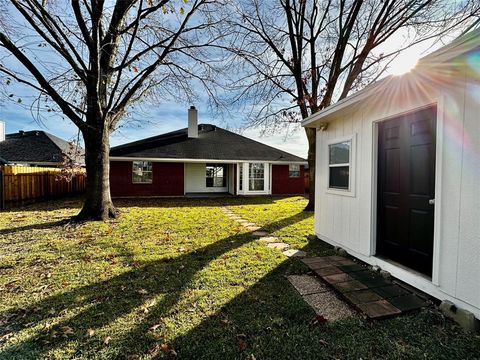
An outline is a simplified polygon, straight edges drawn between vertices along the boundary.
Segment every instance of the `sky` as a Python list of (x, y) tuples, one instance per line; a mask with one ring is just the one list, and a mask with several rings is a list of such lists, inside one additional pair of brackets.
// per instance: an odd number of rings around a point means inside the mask
[[(289, 129), (288, 137), (284, 132), (272, 134), (262, 134), (261, 129), (255, 128), (240, 129), (245, 125), (246, 119), (242, 119), (242, 114), (230, 121), (212, 116), (208, 109), (207, 99), (194, 104), (165, 103), (161, 104), (142, 105), (142, 110), (131, 114), (132, 119), (141, 121), (130, 122), (128, 126), (122, 127), (113, 133), (111, 137), (111, 145), (114, 146), (152, 136), (179, 129), (187, 126), (187, 110), (190, 105), (195, 105), (199, 112), (199, 123), (209, 123), (225, 128), (241, 130), (242, 135), (302, 157), (306, 157), (308, 146), (305, 133), (298, 123)], [(62, 119), (57, 116), (49, 117), (41, 124), (36, 121), (29, 110), (14, 102), (0, 98), (0, 119), (6, 123), (6, 133), (12, 133), (21, 130), (44, 130), (67, 140), (77, 139), (78, 129), (67, 119)], [(411, 69), (419, 58), (435, 48), (431, 43), (424, 43), (407, 50), (393, 61), (385, 75), (402, 73)], [(402, 40), (402, 34), (398, 34), (386, 43), (384, 48), (378, 51), (386, 51), (397, 46)]]

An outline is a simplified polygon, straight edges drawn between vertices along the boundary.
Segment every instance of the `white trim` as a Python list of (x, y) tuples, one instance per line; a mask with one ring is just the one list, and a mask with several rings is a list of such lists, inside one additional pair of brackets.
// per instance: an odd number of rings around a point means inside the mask
[(441, 93), (437, 104), (436, 125), (435, 173), (435, 185), (434, 192), (435, 196), (434, 211), (434, 223), (433, 246), (432, 283), (438, 286), (440, 283), (439, 277), (440, 271), (440, 255), (441, 233), (442, 215), (441, 211), (442, 207), (442, 195), (443, 162), (444, 144), (444, 125), (445, 117), (444, 119), (446, 101), (444, 93)]
[(349, 248), (344, 244), (339, 243), (316, 231), (316, 236), (321, 240), (333, 246), (337, 246), (343, 248), (350, 255), (370, 265), (379, 267), (388, 272), (394, 277), (440, 300), (448, 300), (453, 302), (460, 307), (474, 313), (477, 318), (480, 318), (480, 310), (474, 306), (458, 298), (452, 296), (444, 292), (436, 285), (431, 282), (430, 279), (409, 269), (398, 266), (393, 263), (374, 256), (367, 256)]
[[(356, 193), (356, 184), (355, 177), (356, 169), (355, 165), (356, 159), (356, 132), (350, 135), (328, 140), (326, 144), (327, 148), (326, 154), (327, 158), (326, 162), (327, 166), (327, 186), (326, 193), (335, 195), (355, 197)], [(330, 167), (335, 167), (338, 166), (349, 166), (349, 182), (348, 189), (330, 188)], [(330, 149), (329, 150), (330, 145), (339, 144), (337, 143), (350, 142), (349, 159), (349, 163), (329, 165), (329, 161)]]
[(232, 160), (210, 159), (191, 159), (159, 158), (135, 157), (119, 157), (111, 156), (109, 161), (140, 161), (163, 162), (173, 162), (196, 163), (223, 163), (227, 164), (231, 163), (248, 162), (257, 162), (276, 164), (288, 164), (293, 163), (302, 165), (306, 165), (308, 161), (277, 161), (255, 160)]

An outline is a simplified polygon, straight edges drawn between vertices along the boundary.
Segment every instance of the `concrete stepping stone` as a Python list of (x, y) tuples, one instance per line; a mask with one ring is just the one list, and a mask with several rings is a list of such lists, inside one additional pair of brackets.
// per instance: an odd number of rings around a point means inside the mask
[(338, 267), (330, 265), (331, 266), (323, 267), (318, 269), (314, 269), (314, 271), (318, 276), (322, 277), (330, 275), (339, 274), (343, 273)]
[(332, 266), (331, 262), (327, 259), (320, 257), (307, 258), (309, 257), (302, 259), (302, 262), (306, 264), (310, 269), (314, 270)]
[(350, 281), (355, 280), (348, 275), (349, 274), (343, 273), (339, 273), (341, 274), (336, 274), (325, 276), (324, 275), (323, 280), (332, 285), (337, 283), (342, 282)]
[(381, 296), (386, 299), (389, 299), (393, 297), (396, 297), (410, 294), (407, 290), (397, 285), (389, 285), (387, 286), (374, 288), (373, 291), (380, 295)]
[(360, 290), (367, 289), (368, 287), (362, 283), (356, 280), (352, 280), (352, 281), (343, 282), (334, 284), (335, 288), (342, 293), (346, 293), (348, 292)]
[(282, 252), (282, 253), (288, 257), (304, 257), (308, 254), (306, 252), (301, 250), (295, 249), (290, 249)]
[(325, 285), (319, 281), (314, 277), (309, 275), (291, 275), (286, 278), (302, 296), (311, 294), (325, 292), (330, 290)]
[(266, 231), (258, 230), (257, 231), (253, 231), (252, 234), (254, 236), (263, 237), (268, 235), (270, 234)]
[(261, 227), (257, 226), (247, 226), (246, 228), (250, 231), (256, 231), (261, 229)]
[(284, 250), (289, 247), (289, 245), (285, 243), (279, 242), (275, 243), (267, 243), (267, 247), (274, 249), (283, 250)]
[(371, 319), (377, 319), (395, 316), (396, 315), (400, 315), (401, 311), (386, 300), (378, 300), (380, 301), (371, 302), (357, 305), (358, 308), (363, 312)]
[(264, 236), (266, 237), (261, 237), (257, 240), (264, 242), (270, 243), (279, 242), (279, 238), (278, 237), (270, 236)]
[(247, 227), (252, 226), (256, 226), (256, 224), (251, 222), (244, 222), (240, 221), (240, 224), (241, 222), (242, 226)]
[(408, 294), (410, 295), (407, 295), (396, 297), (389, 299), (389, 302), (394, 306), (403, 312), (406, 312), (418, 309), (425, 307), (429, 305), (427, 302), (413, 294)]
[(382, 300), (382, 297), (376, 293), (371, 290), (365, 289), (367, 290), (362, 290), (345, 293), (344, 295), (351, 303), (356, 305), (371, 302)]

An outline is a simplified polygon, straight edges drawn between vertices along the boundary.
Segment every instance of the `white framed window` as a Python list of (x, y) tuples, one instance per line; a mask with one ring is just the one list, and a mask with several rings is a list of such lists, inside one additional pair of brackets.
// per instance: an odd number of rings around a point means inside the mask
[(327, 146), (327, 172), (328, 176), (327, 183), (327, 192), (342, 195), (354, 196), (355, 178), (354, 168), (355, 150), (355, 135), (351, 135), (346, 137), (329, 140)]
[(265, 164), (263, 163), (249, 163), (249, 191), (264, 191), (265, 189)]
[(296, 178), (300, 177), (300, 165), (298, 164), (289, 164), (289, 178)]
[(152, 173), (153, 175), (152, 168), (152, 162), (148, 161), (133, 161), (132, 166), (132, 182), (138, 184), (151, 184), (153, 180)]
[(218, 164), (206, 164), (206, 187), (226, 187), (227, 175), (227, 166)]

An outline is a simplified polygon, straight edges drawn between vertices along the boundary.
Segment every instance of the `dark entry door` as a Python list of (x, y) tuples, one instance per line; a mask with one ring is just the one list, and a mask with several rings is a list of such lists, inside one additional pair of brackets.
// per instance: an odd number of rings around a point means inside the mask
[(401, 264), (431, 276), (432, 272), (433, 242), (435, 173), (436, 112), (436, 108), (432, 107), (379, 123), (378, 157), (377, 254), (391, 259)]

